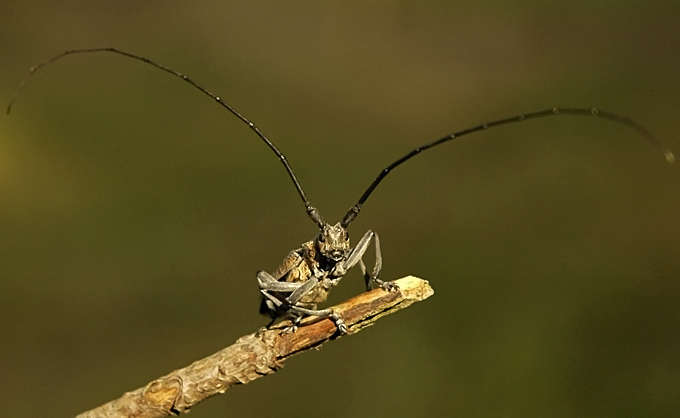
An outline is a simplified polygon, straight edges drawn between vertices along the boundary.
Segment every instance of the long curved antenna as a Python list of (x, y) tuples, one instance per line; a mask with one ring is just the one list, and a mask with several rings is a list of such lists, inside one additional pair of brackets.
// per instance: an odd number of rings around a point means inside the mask
[(101, 52), (110, 52), (134, 59), (143, 62), (180, 78), (214, 100), (220, 105), (226, 109), (247, 125), (251, 130), (255, 132), (276, 155), (284, 166), (305, 205), (307, 212), (311, 219), (321, 227), (324, 223), (317, 209), (312, 206), (309, 201), (286, 158), (266, 136), (262, 132), (256, 125), (219, 97), (202, 86), (184, 74), (166, 67), (149, 59), (111, 47), (97, 48), (68, 50), (61, 53), (40, 64), (33, 66), (19, 86), (10, 101), (7, 108), (7, 114), (9, 114), (13, 105), (23, 88), (38, 70), (66, 56), (74, 54)]
[(669, 163), (675, 163), (675, 157), (671, 150), (662, 143), (638, 123), (627, 117), (594, 108), (589, 109), (583, 108), (554, 108), (536, 112), (519, 115), (486, 123), (450, 134), (435, 141), (416, 148), (384, 168), (363, 194), (355, 205), (348, 210), (341, 223), (345, 228), (356, 218), (363, 204), (382, 180), (396, 167), (423, 151), (458, 137), (498, 126), (547, 116), (562, 115), (592, 116), (599, 117), (623, 124), (631, 128), (646, 139), (653, 145), (662, 152)]

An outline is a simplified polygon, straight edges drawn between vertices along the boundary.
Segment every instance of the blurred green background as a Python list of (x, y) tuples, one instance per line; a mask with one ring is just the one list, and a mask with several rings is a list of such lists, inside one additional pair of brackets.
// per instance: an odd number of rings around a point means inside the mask
[[(381, 234), (385, 280), (412, 274), (431, 280), (436, 296), (359, 333), (289, 361), (283, 371), (197, 405), (191, 417), (255, 416), (398, 417), (429, 416), (680, 417), (680, 167), (666, 164), (662, 155), (629, 129), (602, 120), (565, 116), (512, 125), (465, 138), (420, 155), (391, 174), (373, 194), (350, 229), (356, 241), (369, 227)], [(258, 314), (257, 269), (274, 270), (286, 254), (317, 233), (278, 160), (245, 125), (182, 81), (140, 63), (109, 53), (69, 57), (38, 73), (0, 126), (0, 395), (4, 417), (71, 416), (112, 399), (159, 376), (216, 351), (267, 322)], [(459, 2), (431, 1), (322, 2), (206, 1), (3, 1), (0, 7), (0, 101), (6, 104), (29, 67), (69, 48), (113, 46), (148, 57), (193, 77), (256, 122), (287, 156), (311, 200), (329, 221), (338, 221), (383, 167), (418, 145), (481, 122), (556, 106), (595, 106), (633, 117), (680, 153), (680, 5), (677, 1)], [(362, 279), (352, 271), (332, 294), (331, 304), (362, 291)]]

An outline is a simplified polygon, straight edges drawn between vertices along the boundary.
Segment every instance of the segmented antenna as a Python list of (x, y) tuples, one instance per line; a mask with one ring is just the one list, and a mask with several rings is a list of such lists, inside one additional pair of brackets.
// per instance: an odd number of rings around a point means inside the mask
[(311, 205), (286, 158), (256, 125), (219, 97), (202, 86), (181, 72), (176, 71), (155, 62), (149, 59), (111, 47), (106, 48), (77, 49), (65, 51), (45, 61), (30, 68), (29, 72), (17, 89), (10, 101), (7, 108), (7, 114), (9, 114), (13, 105), (23, 88), (37, 71), (46, 66), (68, 55), (101, 52), (110, 52), (137, 60), (150, 65), (173, 75), (185, 81), (206, 95), (210, 97), (248, 126), (276, 155), (284, 166), (305, 205), (308, 216), (322, 228), (324, 222), (317, 209)]
[(628, 126), (642, 136), (663, 153), (669, 163), (675, 163), (675, 157), (671, 150), (662, 143), (641, 125), (627, 117), (594, 108), (553, 108), (531, 113), (523, 114), (482, 124), (471, 128), (452, 133), (435, 141), (416, 148), (384, 168), (366, 190), (355, 205), (351, 207), (343, 218), (341, 225), (346, 228), (357, 216), (363, 204), (382, 180), (395, 168), (423, 151), (443, 143), (465, 135), (503, 125), (548, 116), (563, 115), (594, 116), (610, 120)]
[[(642, 136), (663, 153), (669, 163), (675, 162), (675, 156), (667, 147), (638, 123), (627, 117), (594, 108), (554, 108), (541, 111), (519, 115), (486, 123), (450, 134), (435, 141), (416, 148), (384, 168), (366, 190), (355, 205), (351, 207), (343, 218), (341, 225), (346, 228), (356, 217), (360, 211), (363, 204), (382, 180), (395, 168), (421, 152), (440, 144), (468, 134), (507, 124), (548, 116), (561, 115), (592, 116), (603, 118), (628, 126)], [(309, 201), (286, 158), (256, 125), (219, 97), (206, 89), (184, 74), (171, 69), (146, 58), (114, 48), (100, 48), (68, 50), (59, 54), (40, 64), (33, 66), (11, 99), (7, 108), (8, 114), (23, 88), (31, 78), (35, 72), (59, 59), (72, 54), (102, 52), (110, 52), (137, 60), (155, 67), (180, 78), (211, 98), (234, 115), (251, 129), (276, 155), (282, 163), (305, 205), (307, 213), (314, 222), (321, 227), (325, 224), (319, 212)]]

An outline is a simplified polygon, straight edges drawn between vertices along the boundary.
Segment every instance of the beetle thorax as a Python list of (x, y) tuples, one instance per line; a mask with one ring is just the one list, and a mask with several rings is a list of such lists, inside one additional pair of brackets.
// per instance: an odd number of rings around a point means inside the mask
[(350, 250), (349, 236), (347, 230), (338, 222), (336, 225), (324, 224), (315, 240), (316, 247), (322, 256), (329, 260), (336, 262), (343, 260), (346, 257)]

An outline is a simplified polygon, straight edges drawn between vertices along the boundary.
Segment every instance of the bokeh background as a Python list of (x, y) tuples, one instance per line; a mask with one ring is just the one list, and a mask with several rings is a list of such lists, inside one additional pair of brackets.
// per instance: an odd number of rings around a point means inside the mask
[[(289, 361), (281, 372), (199, 404), (192, 417), (254, 416), (399, 417), (427, 416), (676, 417), (680, 415), (680, 167), (666, 164), (661, 154), (629, 129), (600, 119), (564, 116), (517, 124), (470, 136), (418, 156), (391, 174), (374, 193), (349, 231), (356, 240), (370, 227), (381, 235), (385, 280), (412, 274), (431, 280), (436, 296), (360, 333)], [(67, 57), (38, 73), (0, 126), (0, 399), (5, 417), (73, 416), (220, 349), (267, 322), (258, 313), (257, 269), (274, 270), (285, 254), (317, 233), (278, 160), (245, 125), (182, 81), (140, 63), (110, 54)], [(555, 106), (595, 106), (634, 117), (680, 153), (680, 4), (676, 1), (477, 2), (473, 1), (266, 2), (262, 1), (3, 1), (0, 5), (0, 101), (6, 104), (29, 67), (69, 48), (113, 46), (148, 57), (190, 75), (255, 121), (287, 156), (311, 200), (329, 221), (338, 221), (383, 167), (416, 146), (478, 123)], [(351, 272), (330, 298), (335, 303), (363, 290), (360, 274)]]

